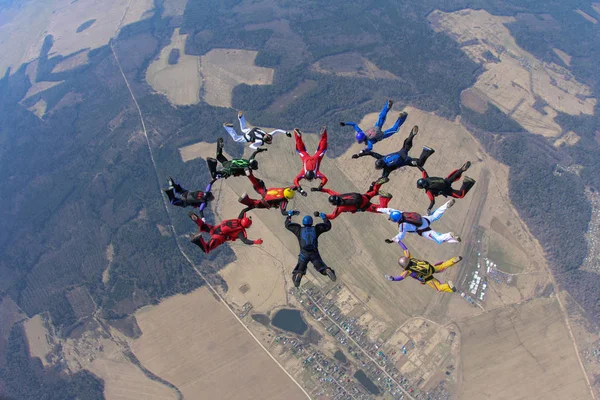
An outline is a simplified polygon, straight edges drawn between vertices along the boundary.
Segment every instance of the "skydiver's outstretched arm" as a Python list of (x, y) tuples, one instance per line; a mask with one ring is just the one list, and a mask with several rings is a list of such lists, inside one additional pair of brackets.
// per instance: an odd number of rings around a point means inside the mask
[(304, 192), (300, 184), (300, 181), (305, 178), (305, 174), (302, 170), (295, 178), (294, 181), (294, 185), (301, 193)]
[(290, 215), (289, 214), (285, 221), (285, 225), (286, 229), (287, 229), (293, 233), (294, 233), (297, 237), (301, 229), (301, 225), (292, 222), (292, 216)]
[(247, 212), (253, 209), (252, 207), (247, 207), (243, 209), (238, 216), (238, 219), (242, 219)]
[(317, 236), (328, 231), (332, 229), (332, 224), (324, 213), (319, 213), (319, 216), (323, 219), (323, 223), (320, 223), (315, 226), (315, 228)]
[(255, 159), (256, 155), (262, 152), (267, 151), (269, 150), (265, 148), (258, 148), (250, 155), (249, 160), (249, 161), (253, 161), (251, 160)]
[(402, 241), (406, 234), (406, 232), (404, 228), (404, 223), (401, 223), (399, 226), (399, 231), (398, 235), (397, 235), (390, 240), (397, 243), (399, 243)]
[(240, 232), (240, 234), (236, 237), (245, 244), (248, 245), (258, 245), (263, 243), (262, 239), (251, 240), (247, 238), (244, 232)]
[(410, 259), (411, 255), (409, 250), (408, 249), (401, 240), (398, 243), (403, 250), (405, 257), (406, 257)]
[(428, 215), (430, 215), (432, 209), (435, 204), (435, 197), (431, 191), (427, 189), (426, 193), (429, 199), (430, 199), (430, 203), (427, 210)]
[(249, 148), (256, 150), (257, 149), (265, 143), (262, 140), (258, 139), (256, 141), (249, 146)]
[(288, 202), (287, 200), (284, 200), (280, 201), (279, 207), (282, 215), (287, 216), (287, 208)]
[(393, 276), (385, 275), (386, 279), (390, 280), (391, 281), (401, 281), (404, 279), (409, 275), (410, 271), (406, 270), (405, 270), (398, 276)]
[(380, 213), (384, 214), (391, 215), (391, 213), (395, 211), (400, 211), (392, 208), (377, 208), (377, 212)]
[[(214, 182), (214, 180), (213, 180), (206, 186), (205, 191), (205, 196), (209, 193), (211, 192), (212, 185)], [(202, 213), (205, 208), (207, 204), (207, 203), (206, 199), (205, 201), (201, 203), (199, 207), (199, 211)]]
[(273, 131), (269, 133), (269, 135), (274, 136), (277, 134), (284, 133), (284, 135), (287, 131), (280, 129), (277, 129), (273, 130)]
[(363, 133), (362, 129), (356, 123), (352, 122), (341, 122), (340, 125), (343, 126), (349, 126), (353, 127), (357, 134), (358, 133)]
[(373, 152), (369, 150), (361, 150), (359, 153), (352, 155), (352, 158), (356, 159), (364, 156), (372, 156), (373, 158), (380, 159), (384, 157), (384, 156), (378, 153)]
[(325, 215), (326, 219), (329, 220), (333, 220), (343, 212), (341, 208), (341, 207), (337, 206), (332, 213), (328, 214)]
[(338, 196), (341, 194), (339, 193), (334, 191), (328, 188), (323, 188), (319, 191), (321, 191), (325, 193), (330, 195), (331, 196)]

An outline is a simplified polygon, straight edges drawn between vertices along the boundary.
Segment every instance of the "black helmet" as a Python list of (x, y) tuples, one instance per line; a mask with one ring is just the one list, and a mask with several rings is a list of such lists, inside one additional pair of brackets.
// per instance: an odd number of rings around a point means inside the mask
[(341, 204), (341, 199), (340, 197), (336, 195), (333, 195), (329, 197), (328, 200), (332, 205), (336, 205), (337, 206)]
[(422, 178), (421, 178), (417, 180), (417, 187), (420, 189), (426, 189), (429, 187), (429, 183), (426, 179)]
[(249, 162), (249, 167), (253, 170), (257, 170), (258, 168), (258, 161), (254, 159)]
[(375, 168), (378, 169), (383, 169), (385, 167), (385, 163), (384, 159), (377, 159), (375, 162)]
[(311, 170), (310, 170), (305, 173), (305, 179), (309, 180), (307, 181), (312, 181), (316, 176), (315, 172)]

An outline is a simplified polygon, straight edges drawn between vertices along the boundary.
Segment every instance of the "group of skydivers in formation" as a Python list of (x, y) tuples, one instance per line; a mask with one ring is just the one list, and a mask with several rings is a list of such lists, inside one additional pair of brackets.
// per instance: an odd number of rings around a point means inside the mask
[[(228, 159), (223, 155), (224, 143), (222, 137), (217, 140), (216, 158), (206, 158), (212, 180), (203, 191), (188, 191), (171, 178), (167, 179), (169, 186), (165, 191), (172, 205), (182, 207), (190, 206), (198, 209), (198, 213), (190, 212), (189, 216), (197, 225), (198, 233), (190, 240), (207, 254), (225, 242), (239, 240), (248, 245), (262, 244), (262, 239), (249, 240), (246, 231), (252, 224), (252, 219), (246, 215), (249, 210), (278, 208), (285, 217), (285, 227), (297, 237), (300, 248), (298, 262), (292, 274), (294, 285), (298, 287), (310, 261), (318, 272), (329, 277), (332, 281), (336, 280), (335, 272), (323, 262), (318, 249), (318, 237), (332, 228), (331, 221), (344, 212), (367, 212), (388, 214), (388, 219), (398, 224), (399, 234), (390, 239), (385, 239), (386, 243), (398, 243), (405, 253), (399, 260), (399, 265), (405, 269), (399, 276), (384, 275), (387, 280), (400, 281), (409, 276), (440, 291), (447, 292), (457, 291), (451, 281), (442, 285), (433, 275), (461, 261), (460, 256), (433, 265), (426, 261), (413, 258), (402, 240), (407, 233), (412, 232), (438, 243), (456, 243), (462, 240), (454, 232), (440, 233), (431, 228), (431, 224), (441, 218), (445, 211), (455, 203), (454, 198), (463, 198), (476, 182), (466, 175), (459, 190), (451, 187), (472, 164), (468, 161), (445, 178), (429, 176), (424, 167), (427, 160), (436, 150), (424, 146), (418, 159), (408, 156), (419, 127), (414, 126), (399, 151), (386, 155), (382, 155), (373, 151), (374, 145), (398, 132), (407, 117), (407, 112), (401, 112), (393, 126), (386, 130), (381, 129), (394, 102), (390, 99), (385, 105), (374, 127), (364, 131), (354, 122), (340, 122), (341, 127), (350, 126), (354, 128), (356, 141), (367, 146), (357, 154), (352, 155), (353, 159), (368, 156), (375, 158), (375, 169), (383, 171), (381, 176), (371, 184), (366, 193), (340, 193), (325, 187), (329, 179), (320, 171), (320, 166), (327, 149), (327, 129), (323, 127), (320, 133), (320, 141), (316, 151), (312, 156), (307, 152), (300, 130), (296, 128), (293, 132), (297, 152), (302, 162), (302, 169), (289, 187), (267, 187), (264, 182), (253, 175), (258, 168), (257, 154), (268, 150), (263, 146), (271, 144), (275, 135), (282, 133), (291, 138), (292, 133), (278, 129), (268, 133), (258, 127), (248, 128), (243, 113), (238, 112), (241, 135), (227, 122), (223, 126), (235, 142), (249, 143), (254, 151), (248, 159)], [(236, 219), (225, 220), (217, 225), (211, 225), (206, 222), (203, 211), (207, 203), (215, 199), (211, 189), (216, 180), (241, 176), (247, 176), (260, 198), (252, 198), (245, 193), (237, 200), (245, 206)], [(380, 189), (389, 179), (391, 172), (405, 166), (417, 167), (423, 175), (417, 182), (417, 187), (425, 191), (430, 200), (426, 215), (387, 208), (392, 195)], [(316, 179), (320, 180), (320, 185), (309, 190), (329, 194), (328, 202), (335, 207), (330, 214), (314, 211), (314, 217), (320, 217), (324, 221), (313, 226), (313, 218), (307, 214), (302, 220), (302, 225), (292, 222), (292, 217), (300, 212), (296, 210), (287, 210), (288, 203), (298, 191), (303, 197), (308, 195), (301, 185), (301, 180), (312, 181)], [(440, 195), (453, 198), (434, 211), (435, 198)], [(372, 199), (379, 195), (379, 203), (373, 203)], [(203, 234), (208, 234), (210, 238), (207, 242)]]

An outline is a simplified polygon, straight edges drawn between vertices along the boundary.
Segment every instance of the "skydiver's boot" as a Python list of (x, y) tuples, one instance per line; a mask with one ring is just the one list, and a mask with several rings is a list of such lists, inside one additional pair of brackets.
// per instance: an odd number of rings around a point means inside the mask
[(452, 281), (448, 281), (447, 284), (452, 291), (452, 292), (456, 292), (457, 290)]
[(388, 100), (387, 104), (387, 108), (390, 109), (392, 108), (393, 104), (393, 100)]
[(328, 267), (327, 266), (326, 273), (328, 277), (329, 277), (331, 281), (335, 282), (337, 279), (336, 275), (334, 270)]
[(462, 172), (466, 172), (470, 167), (472, 162), (468, 161), (461, 167)]
[(174, 193), (174, 189), (171, 187), (162, 190), (167, 194), (170, 202), (172, 203), (175, 198)]
[[(407, 112), (403, 112), (399, 113), (398, 119), (404, 118), (407, 117), (408, 113), (407, 115)], [(417, 128), (417, 133), (418, 131), (418, 126)]]
[(467, 194), (472, 187), (473, 187), (476, 182), (474, 179), (469, 177), (465, 176), (463, 180), (463, 185), (462, 183), (461, 191), (463, 196)]
[(294, 133), (300, 137), (302, 137), (302, 131), (301, 133), (300, 129), (296, 128), (294, 128)]
[(168, 184), (169, 188), (174, 188), (175, 186), (176, 185), (174, 180), (172, 179), (174, 178), (168, 177)]
[(455, 241), (460, 243), (462, 239), (461, 238), (459, 235), (453, 232), (451, 232), (448, 234), (452, 237), (451, 238), (455, 240)]
[(203, 238), (201, 233), (198, 233), (192, 237), (190, 241), (202, 249), (204, 253), (207, 253), (207, 245)]
[(446, 208), (447, 209), (451, 208), (455, 203), (456, 202), (455, 199), (452, 199), (450, 200), (445, 204)]
[(389, 178), (387, 177), (382, 177), (378, 179), (375, 183), (375, 184), (382, 185), (388, 182), (389, 182)]
[(302, 273), (298, 272), (294, 272), (292, 276), (292, 279), (295, 287), (298, 288), (300, 285), (303, 275)]
[(417, 163), (418, 166), (423, 167), (427, 160), (431, 155), (435, 153), (435, 150), (429, 147), (425, 146), (424, 146), (421, 154)]
[(192, 221), (194, 221), (197, 225), (199, 233), (203, 231), (204, 223), (204, 218), (197, 215), (192, 211), (191, 210), (188, 214), (188, 215)]
[(393, 195), (387, 192), (380, 190), (379, 192), (379, 196), (386, 199), (392, 199), (393, 197)]
[(213, 180), (214, 180), (218, 179), (217, 172), (217, 167), (218, 163), (216, 159), (214, 158), (209, 157), (206, 159), (210, 174)]
[(250, 207), (254, 205), (253, 201), (249, 197), (247, 193), (244, 193), (239, 197), (238, 202), (240, 203)]
[(233, 128), (233, 124), (231, 123), (223, 123), (223, 126), (226, 127)]
[[(410, 134), (409, 135), (409, 139), (411, 139), (415, 137), (418, 134), (419, 128), (416, 124), (411, 130)], [(402, 113), (405, 114), (407, 113)]]
[(238, 111), (238, 119), (241, 119), (243, 115), (243, 111)]

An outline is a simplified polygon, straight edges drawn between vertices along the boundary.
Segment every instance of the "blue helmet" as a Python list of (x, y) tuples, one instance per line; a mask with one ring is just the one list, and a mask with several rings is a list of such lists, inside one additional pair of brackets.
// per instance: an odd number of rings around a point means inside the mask
[(401, 220), (402, 216), (402, 213), (399, 211), (393, 211), (390, 213), (389, 220), (390, 220), (396, 223), (397, 223)]
[(313, 218), (311, 216), (307, 215), (303, 217), (302, 224), (305, 226), (312, 226), (313, 224)]
[(356, 133), (355, 137), (358, 142), (361, 143), (366, 140), (366, 136), (363, 132), (360, 132)]

